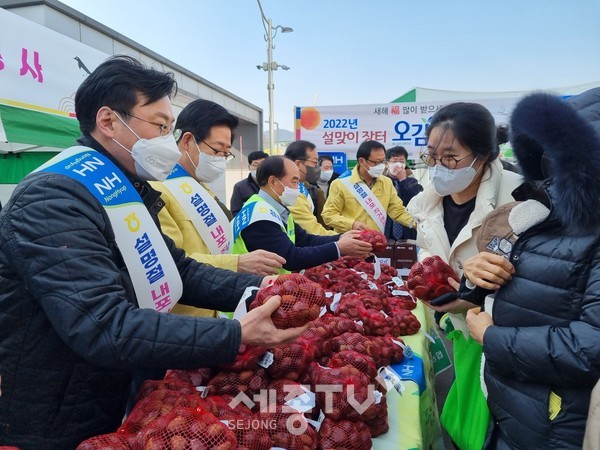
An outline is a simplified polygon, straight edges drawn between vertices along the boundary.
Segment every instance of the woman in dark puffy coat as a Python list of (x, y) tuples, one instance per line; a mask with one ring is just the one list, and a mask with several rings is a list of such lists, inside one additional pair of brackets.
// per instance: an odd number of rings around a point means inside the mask
[(600, 118), (600, 89), (594, 89), (566, 102), (557, 97), (545, 94), (533, 94), (520, 101), (511, 116), (512, 146), (527, 182), (513, 193), (517, 200), (535, 199), (545, 204), (552, 211), (546, 220), (522, 233), (513, 247), (509, 263), (498, 264), (502, 258), (488, 253), (480, 253), (465, 264), (465, 274), (474, 284), (487, 289), (502, 286), (496, 294), (492, 315), (474, 309), (468, 313), (467, 319), (472, 337), (482, 343), (486, 361), (484, 376), (493, 423), (485, 448), (510, 449), (581, 449), (591, 392), (600, 375), (600, 137), (591, 121)]

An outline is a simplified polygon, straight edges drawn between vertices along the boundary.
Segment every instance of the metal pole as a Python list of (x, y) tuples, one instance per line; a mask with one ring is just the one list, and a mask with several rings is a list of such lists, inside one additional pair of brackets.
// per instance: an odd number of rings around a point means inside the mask
[(270, 154), (278, 154), (274, 152), (274, 98), (273, 69), (273, 59), (272, 55), (273, 45), (273, 37), (272, 35), (273, 31), (271, 19), (267, 19), (267, 53), (268, 89), (269, 113), (269, 144)]

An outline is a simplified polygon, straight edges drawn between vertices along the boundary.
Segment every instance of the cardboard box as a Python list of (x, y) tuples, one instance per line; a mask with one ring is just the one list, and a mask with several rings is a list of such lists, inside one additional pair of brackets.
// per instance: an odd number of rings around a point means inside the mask
[(400, 240), (395, 242), (394, 247), (394, 266), (398, 271), (399, 275), (404, 276), (408, 275), (409, 272), (412, 267), (417, 261), (417, 248), (416, 241), (412, 240)]
[(380, 261), (393, 267), (395, 263), (394, 253), (394, 249), (395, 241), (393, 240), (388, 240), (388, 244), (384, 250), (380, 252), (375, 252), (375, 254)]

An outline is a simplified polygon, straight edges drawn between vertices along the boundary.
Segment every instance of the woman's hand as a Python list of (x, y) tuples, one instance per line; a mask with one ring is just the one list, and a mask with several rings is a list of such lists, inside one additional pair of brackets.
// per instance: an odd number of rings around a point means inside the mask
[(474, 340), (483, 345), (483, 337), (487, 328), (494, 325), (492, 318), (487, 312), (482, 312), (480, 308), (474, 308), (467, 311), (466, 320), (471, 335)]
[(514, 266), (504, 257), (487, 252), (481, 252), (465, 261), (464, 268), (464, 274), (469, 281), (475, 285), (488, 290), (496, 290), (509, 281), (515, 272)]

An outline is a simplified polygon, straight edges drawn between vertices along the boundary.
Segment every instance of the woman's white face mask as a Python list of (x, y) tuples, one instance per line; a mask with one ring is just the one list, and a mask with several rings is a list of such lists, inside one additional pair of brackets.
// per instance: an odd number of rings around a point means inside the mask
[(469, 186), (473, 180), (479, 169), (476, 170), (472, 167), (477, 159), (476, 157), (471, 164), (467, 167), (456, 169), (449, 169), (439, 164), (429, 168), (429, 177), (435, 191), (441, 196), (445, 196), (461, 192)]

